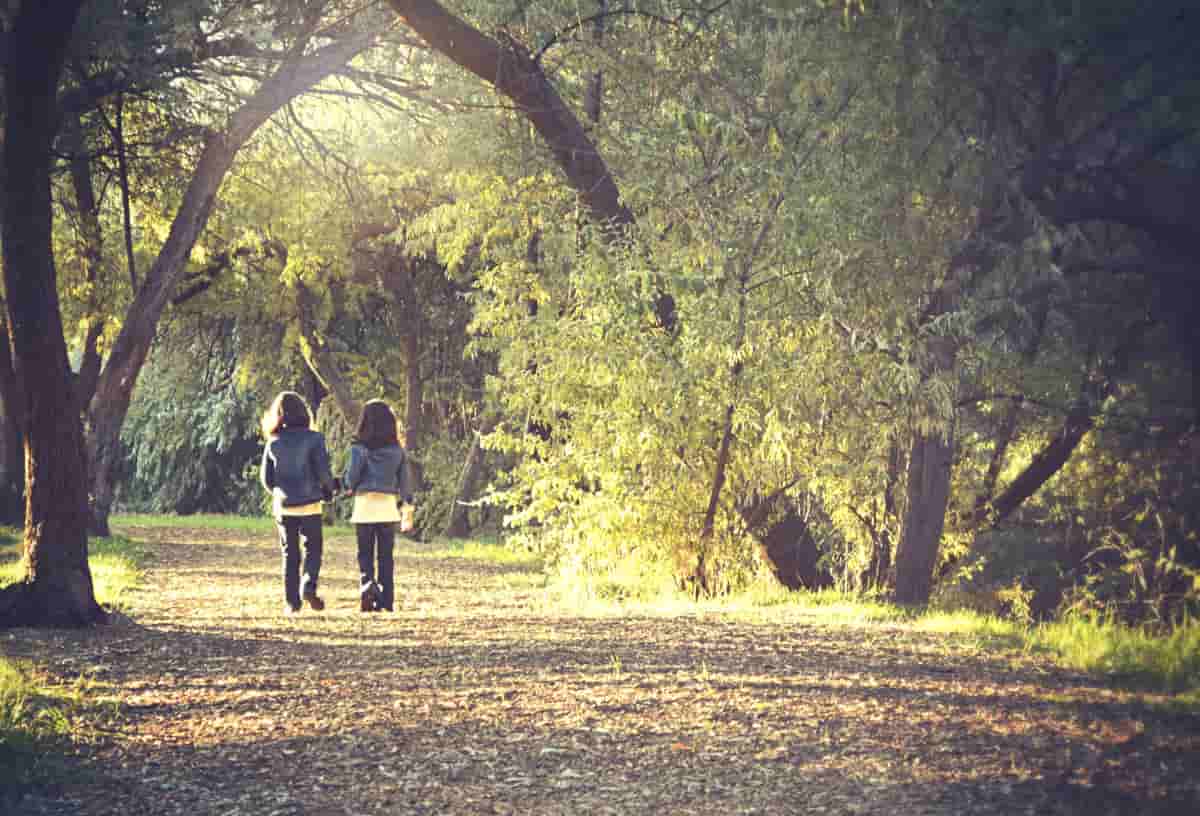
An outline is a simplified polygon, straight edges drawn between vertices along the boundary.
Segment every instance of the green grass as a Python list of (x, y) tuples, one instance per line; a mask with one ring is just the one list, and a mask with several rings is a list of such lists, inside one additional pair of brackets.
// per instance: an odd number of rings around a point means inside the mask
[(469, 539), (458, 539), (450, 540), (440, 539), (434, 542), (434, 549), (423, 550), (415, 554), (419, 556), (443, 558), (448, 557), (479, 561), (495, 564), (525, 566), (532, 570), (540, 570), (542, 565), (541, 557), (536, 554), (514, 550), (497, 541)]
[(732, 600), (732, 604), (786, 605), (787, 609), (830, 623), (893, 623), (917, 631), (946, 634), (973, 639), (984, 647), (1042, 653), (1059, 665), (1106, 679), (1119, 688), (1179, 696), (1182, 703), (1200, 708), (1200, 622), (1189, 621), (1165, 634), (1102, 619), (1076, 617), (1032, 625), (969, 610), (914, 610), (879, 601), (831, 591), (789, 593), (781, 588), (770, 592), (754, 591)]
[(694, 612), (759, 617), (804, 617), (818, 623), (836, 625), (884, 625), (966, 639), (983, 648), (1045, 655), (1058, 665), (1104, 679), (1117, 688), (1173, 696), (1169, 703), (1194, 710), (1200, 709), (1200, 622), (1190, 621), (1166, 634), (1098, 619), (1075, 618), (1032, 625), (994, 615), (963, 609), (915, 609), (833, 590), (792, 592), (772, 581), (759, 581), (742, 592), (719, 599), (697, 602), (658, 581), (654, 584), (630, 571), (617, 592), (603, 593), (604, 583), (593, 577), (581, 581), (579, 576), (562, 576), (552, 587), (560, 603), (582, 614), (616, 614), (627, 613), (686, 614)]
[[(115, 528), (183, 528), (240, 532), (257, 534), (268, 533), (273, 534), (275, 530), (275, 520), (268, 515), (254, 516), (242, 516), (223, 514), (202, 514), (182, 515), (160, 514), (114, 514), (110, 519), (110, 525)], [(341, 529), (349, 529), (351, 525), (346, 522), (331, 523), (326, 521), (325, 526)]]
[(1047, 652), (1062, 665), (1092, 674), (1105, 676), (1124, 687), (1186, 696), (1200, 703), (1200, 622), (1189, 620), (1164, 634), (1099, 618), (1075, 617), (1038, 626), (1027, 632), (1027, 642), (1031, 648)]
[[(45, 781), (61, 771), (61, 755), (71, 740), (79, 738), (102, 713), (104, 707), (83, 681), (67, 686), (52, 684), (30, 664), (0, 657), (0, 791), (16, 792), (26, 785)], [(144, 549), (129, 538), (117, 535), (110, 538), (94, 538), (89, 541), (89, 560), (96, 599), (110, 609), (121, 609), (126, 594), (141, 580), (140, 564), (147, 558)], [(0, 587), (19, 581), (25, 574), (21, 553), (21, 530), (0, 526)]]
[[(0, 658), (0, 790), (15, 794), (28, 785), (44, 782), (65, 772), (61, 759), (71, 742), (81, 736), (107, 710), (85, 680), (69, 685), (52, 685), (29, 663)], [(0, 793), (0, 804), (4, 803), (4, 795)]]

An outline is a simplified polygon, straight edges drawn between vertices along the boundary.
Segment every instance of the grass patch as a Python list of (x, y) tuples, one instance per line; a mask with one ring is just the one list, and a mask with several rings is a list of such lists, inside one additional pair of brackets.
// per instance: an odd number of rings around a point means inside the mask
[(895, 625), (914, 631), (948, 635), (969, 640), (991, 650), (1013, 650), (1045, 655), (1058, 665), (1105, 679), (1118, 688), (1173, 696), (1167, 705), (1200, 711), (1200, 621), (1189, 621), (1166, 634), (1104, 620), (1079, 618), (1033, 625), (967, 609), (911, 608), (835, 590), (791, 592), (774, 581), (758, 581), (742, 592), (716, 600), (697, 601), (663, 583), (660, 576), (646, 576), (627, 568), (625, 573), (602, 576), (563, 573), (551, 587), (559, 603), (581, 614), (618, 614), (634, 612), (667, 615), (695, 613), (803, 617), (822, 624)]
[(241, 516), (222, 514), (196, 514), (190, 515), (154, 514), (115, 514), (110, 519), (110, 526), (118, 528), (138, 527), (143, 528), (185, 528), (256, 533), (273, 533), (275, 529), (274, 520), (268, 516)]
[(1200, 704), (1200, 623), (1190, 619), (1164, 635), (1105, 619), (1078, 616), (1038, 626), (1028, 632), (1027, 641), (1031, 648), (1049, 653), (1061, 665), (1109, 678), (1121, 686), (1142, 690), (1185, 695)]
[[(238, 532), (254, 534), (275, 534), (276, 527), (274, 519), (268, 515), (242, 516), (226, 514), (199, 514), (185, 515), (163, 514), (114, 514), (110, 519), (110, 526), (118, 528), (150, 528), (171, 529), (180, 528)], [(347, 522), (330, 522), (326, 516), (325, 528), (349, 529), (353, 526)]]
[[(100, 718), (102, 706), (84, 680), (68, 686), (54, 685), (31, 664), (0, 657), (0, 792), (0, 804), (9, 795), (17, 795), (27, 786), (46, 782), (63, 772), (63, 755), (72, 741), (81, 738), (91, 722)], [(89, 562), (97, 601), (111, 609), (121, 609), (126, 594), (141, 580), (140, 564), (146, 559), (146, 552), (139, 543), (123, 536), (89, 539)], [(25, 570), (21, 551), (22, 531), (11, 527), (0, 527), (0, 587), (22, 580)]]
[[(431, 549), (423, 550), (412, 554), (422, 557), (439, 558), (459, 558), (501, 565), (526, 567), (532, 570), (540, 570), (542, 566), (542, 558), (536, 554), (512, 549), (497, 541), (469, 539), (437, 540)], [(403, 543), (398, 540), (398, 546)]]
[(63, 757), (73, 740), (80, 738), (91, 722), (100, 718), (104, 705), (95, 701), (95, 695), (85, 680), (69, 685), (53, 685), (29, 663), (0, 658), (0, 792), (0, 804), (9, 796), (17, 796), (24, 787), (50, 781), (64, 772)]

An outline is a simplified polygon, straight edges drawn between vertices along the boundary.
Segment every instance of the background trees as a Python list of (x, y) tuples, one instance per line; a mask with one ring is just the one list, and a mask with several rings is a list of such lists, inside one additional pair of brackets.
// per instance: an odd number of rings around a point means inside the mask
[[(365, 398), (382, 395), (403, 408), (411, 444), (427, 467), (422, 530), (462, 532), (492, 508), (565, 573), (605, 583), (632, 571), (701, 595), (727, 592), (767, 574), (791, 587), (829, 585), (887, 591), (910, 603), (967, 586), (979, 596), (1036, 583), (1041, 605), (1105, 598), (1165, 617), (1187, 599), (1197, 555), (1190, 498), (1195, 450), (1195, 259), (1191, 244), (1198, 101), (1183, 2), (1140, 13), (1135, 4), (925, 3), (892, 0), (872, 6), (805, 3), (524, 4), (392, 2), (381, 16), (339, 3), (98, 4), (87, 13), (61, 106), (55, 248), (75, 363), (72, 388), (86, 397), (94, 522), (100, 530), (114, 500), (179, 510), (253, 507), (242, 497), (253, 407), (284, 386), (304, 391), (333, 428)], [(133, 389), (153, 346), (151, 388)], [(1115, 568), (1141, 583), (1100, 580)], [(183, 370), (179, 354), (206, 362)]]

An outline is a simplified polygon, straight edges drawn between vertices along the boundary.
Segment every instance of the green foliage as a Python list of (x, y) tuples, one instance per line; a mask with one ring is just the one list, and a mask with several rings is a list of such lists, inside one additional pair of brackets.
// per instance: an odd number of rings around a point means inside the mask
[(1030, 623), (1035, 619), (1044, 619), (1057, 610), (1067, 580), (1057, 537), (1053, 531), (1024, 528), (1014, 528), (984, 533), (957, 565), (954, 574), (941, 582), (932, 600), (936, 608), (948, 610), (966, 609), (984, 614), (1010, 618), (1021, 623)]
[[(935, 378), (921, 383), (918, 359), (873, 355), (908, 341), (905, 306), (915, 295), (917, 280), (872, 267), (868, 241), (887, 226), (877, 210), (895, 189), (881, 179), (895, 161), (879, 147), (892, 115), (868, 90), (890, 40), (848, 34), (836, 19), (769, 25), (749, 12), (699, 35), (657, 35), (635, 69), (655, 78), (631, 88), (597, 133), (604, 139), (639, 223), (628, 244), (616, 245), (561, 218), (562, 204), (518, 179), (478, 222), (491, 227), (479, 241), (465, 240), (491, 267), (480, 276), (475, 328), (479, 347), (498, 354), (500, 370), (494, 384), (508, 418), (488, 443), (518, 460), (510, 481), (492, 495), (567, 574), (605, 576), (632, 560), (683, 579), (703, 568), (710, 591), (726, 592), (747, 584), (762, 568), (745, 516), (756, 500), (781, 490), (818, 497), (840, 537), (860, 543), (867, 539), (860, 519), (877, 501), (893, 431), (873, 429), (914, 412), (916, 421), (945, 425), (952, 414), (955, 388)], [(731, 405), (732, 440), (712, 537), (702, 541), (700, 532), (714, 482), (725, 416)], [(659, 286), (673, 293), (682, 329), (673, 339), (655, 329), (650, 307)], [(613, 47), (630, 50), (648, 43), (631, 23)], [(955, 219), (938, 216), (924, 239), (933, 245)], [(455, 210), (486, 208), (489, 202), (476, 196)], [(527, 247), (536, 233), (542, 258), (530, 259)], [(549, 439), (529, 433), (550, 428)]]
[(257, 482), (257, 463), (262, 449), (257, 423), (266, 400), (241, 388), (233, 376), (236, 363), (237, 323), (200, 319), (192, 327), (184, 323), (160, 341), (139, 383), (139, 390), (121, 434), (127, 454), (126, 475), (117, 498), (123, 510), (188, 514), (200, 511), (246, 513), (260, 512), (263, 492)]

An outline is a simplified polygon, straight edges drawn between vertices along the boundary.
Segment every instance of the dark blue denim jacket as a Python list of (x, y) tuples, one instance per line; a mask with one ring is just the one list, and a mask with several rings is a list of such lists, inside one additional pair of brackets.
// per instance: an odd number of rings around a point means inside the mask
[(346, 490), (359, 493), (374, 492), (398, 495), (408, 500), (412, 494), (412, 488), (408, 483), (405, 465), (406, 453), (400, 445), (393, 445), (372, 449), (357, 443), (350, 448), (350, 457), (342, 482)]
[(262, 459), (260, 478), (264, 488), (280, 498), (283, 506), (300, 506), (331, 498), (334, 486), (324, 437), (321, 433), (305, 428), (286, 428), (267, 442)]

